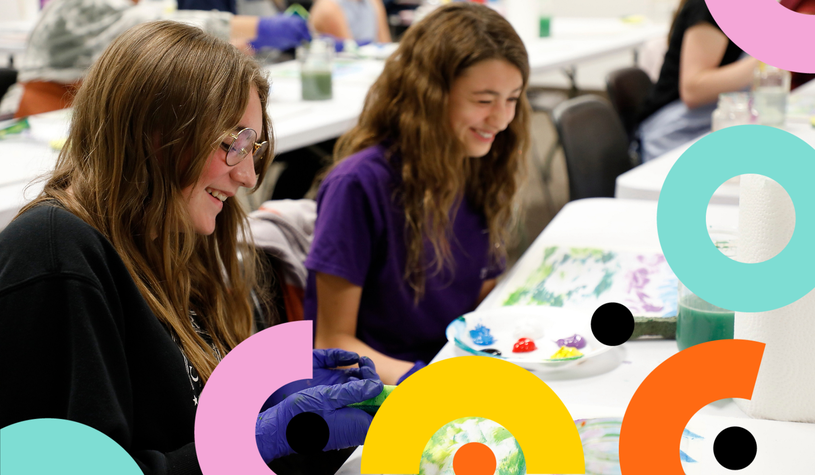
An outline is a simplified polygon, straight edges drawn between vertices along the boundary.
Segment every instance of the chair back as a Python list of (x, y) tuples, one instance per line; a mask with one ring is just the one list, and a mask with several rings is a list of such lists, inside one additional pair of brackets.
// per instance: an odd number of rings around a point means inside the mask
[(632, 168), (633, 164), (629, 151), (629, 142), (619, 118), (608, 102), (598, 96), (585, 95), (564, 102), (553, 111), (553, 119), (563, 148), (567, 169), (571, 200), (594, 197), (614, 197), (616, 177)]
[(619, 116), (625, 131), (630, 140), (639, 124), (638, 120), (639, 112), (653, 85), (652, 81), (645, 71), (636, 67), (628, 67), (612, 71), (606, 78), (607, 91), (610, 102)]
[(0, 98), (1, 100), (10, 87), (17, 82), (17, 70), (10, 68), (2, 67), (0, 70)]

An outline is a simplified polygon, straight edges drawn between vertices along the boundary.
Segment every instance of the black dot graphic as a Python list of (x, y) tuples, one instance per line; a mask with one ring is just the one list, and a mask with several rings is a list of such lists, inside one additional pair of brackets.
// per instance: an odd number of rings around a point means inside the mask
[(300, 454), (312, 454), (321, 452), (327, 444), (329, 437), (329, 427), (325, 420), (318, 414), (309, 412), (305, 412), (295, 415), (289, 422), (286, 429), (286, 439), (290, 447), (296, 452)]
[(603, 344), (609, 346), (618, 346), (626, 342), (632, 336), (634, 329), (634, 319), (632, 314), (626, 306), (615, 302), (611, 302), (601, 305), (594, 313), (591, 320), (591, 329), (595, 338)]
[(752, 434), (747, 430), (741, 427), (733, 426), (723, 430), (717, 435), (713, 445), (713, 450), (716, 460), (724, 467), (730, 470), (740, 470), (745, 468), (751, 464), (755, 458), (757, 451), (757, 446), (756, 441)]

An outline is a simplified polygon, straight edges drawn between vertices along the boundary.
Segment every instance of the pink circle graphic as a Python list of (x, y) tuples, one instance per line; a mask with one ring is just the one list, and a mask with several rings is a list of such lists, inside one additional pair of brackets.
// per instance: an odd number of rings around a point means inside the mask
[(815, 56), (812, 52), (815, 41), (815, 15), (808, 15), (794, 12), (781, 5), (775, 0), (706, 0), (709, 10), (722, 31), (745, 52), (763, 62), (781, 69), (805, 73), (815, 73)]
[(267, 329), (254, 335), (241, 343), (229, 353), (218, 365), (207, 382), (200, 398), (195, 421), (195, 442), (197, 455), (202, 472), (206, 475), (234, 474), (251, 475), (268, 475), (272, 473), (263, 461), (257, 448), (255, 437), (255, 425), (259, 410), (267, 398), (276, 390), (289, 382), (312, 378), (312, 321), (284, 323)]

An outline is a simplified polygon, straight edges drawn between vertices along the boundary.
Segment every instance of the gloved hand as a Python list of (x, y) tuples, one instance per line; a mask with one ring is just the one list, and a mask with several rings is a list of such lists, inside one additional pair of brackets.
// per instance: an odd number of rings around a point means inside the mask
[[(263, 405), (261, 412), (283, 401), (287, 396), (308, 388), (321, 385), (332, 385), (365, 379), (376, 380), (380, 379), (376, 371), (373, 361), (367, 357), (360, 358), (356, 353), (340, 349), (314, 349), (313, 354), (313, 378), (295, 381), (284, 385), (272, 394)], [(359, 368), (335, 369), (340, 366), (349, 366), (359, 363)]]
[(256, 442), (263, 460), (267, 463), (277, 458), (294, 453), (286, 440), (286, 429), (289, 422), (294, 416), (304, 412), (311, 412), (319, 415), (327, 422), (329, 429), (329, 440), (324, 450), (333, 450), (362, 445), (373, 417), (360, 409), (345, 407), (349, 404), (366, 400), (375, 397), (381, 393), (383, 385), (380, 381), (368, 380), (360, 380), (331, 386), (319, 386), (307, 389), (290, 396), (277, 405), (261, 413), (256, 424)]
[(416, 361), (416, 362), (413, 367), (399, 378), (397, 382), (397, 385), (404, 381), (406, 379), (411, 375), (418, 371), (426, 366), (426, 364), (422, 361)]
[(306, 22), (301, 17), (294, 15), (278, 15), (276, 16), (260, 18), (257, 30), (257, 37), (249, 44), (256, 50), (264, 47), (268, 47), (280, 50), (286, 50), (294, 48), (298, 46), (304, 41), (310, 41), (311, 37)]

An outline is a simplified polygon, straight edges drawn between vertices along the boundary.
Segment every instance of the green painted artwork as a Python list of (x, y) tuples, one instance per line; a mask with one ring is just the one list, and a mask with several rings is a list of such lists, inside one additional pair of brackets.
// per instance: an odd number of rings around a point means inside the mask
[(523, 269), (515, 274), (507, 286), (509, 292), (501, 301), (504, 306), (521, 305), (534, 305), (594, 309), (607, 302), (618, 302), (627, 306), (635, 316), (675, 316), (677, 309), (677, 280), (662, 254), (652, 254), (591, 248), (574, 248), (551, 246), (544, 249), (542, 258), (536, 268)]

